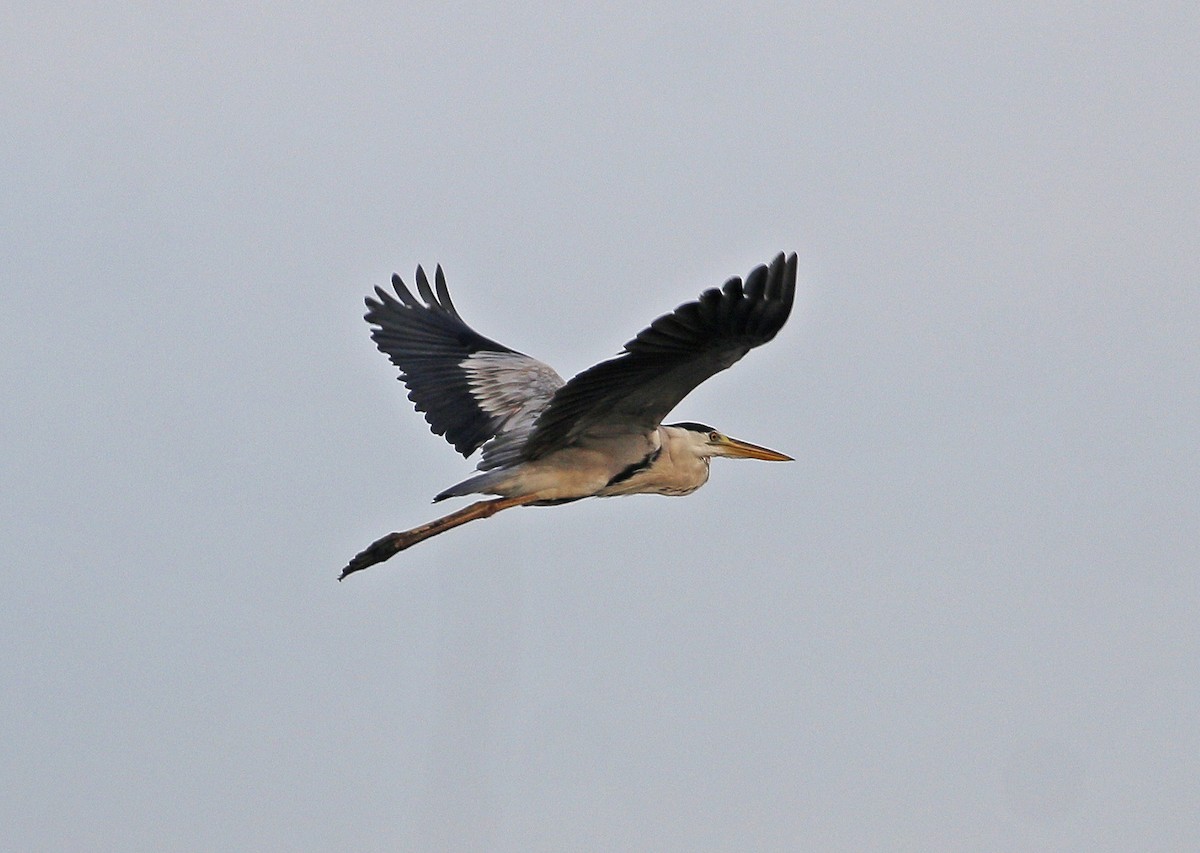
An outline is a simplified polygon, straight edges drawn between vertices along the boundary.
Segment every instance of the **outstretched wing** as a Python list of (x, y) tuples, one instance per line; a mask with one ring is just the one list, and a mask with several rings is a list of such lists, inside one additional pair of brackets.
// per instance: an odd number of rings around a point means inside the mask
[(752, 348), (770, 341), (785, 323), (793, 306), (797, 269), (797, 256), (780, 253), (769, 265), (756, 267), (744, 280), (732, 278), (720, 289), (711, 289), (654, 322), (625, 345), (621, 355), (585, 370), (559, 389), (537, 421), (521, 455), (534, 460), (589, 435), (651, 430), (689, 393), (705, 379), (737, 362)]
[(464, 322), (451, 301), (440, 264), (435, 271), (436, 294), (421, 267), (416, 270), (417, 300), (397, 274), (392, 279), (395, 296), (376, 286), (376, 298), (366, 297), (366, 319), (372, 326), (371, 334), (377, 346), (401, 370), (400, 378), (409, 390), (408, 397), (423, 414), (435, 434), (441, 435), (466, 457), (494, 437), (513, 430), (526, 435), (540, 412), (564, 381), (550, 366), (478, 334)]

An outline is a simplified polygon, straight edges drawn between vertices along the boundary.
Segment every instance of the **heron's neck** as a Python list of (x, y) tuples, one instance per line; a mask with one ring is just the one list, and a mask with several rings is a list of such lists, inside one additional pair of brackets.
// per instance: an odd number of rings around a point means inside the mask
[(707, 480), (711, 455), (702, 451), (706, 444), (698, 440), (695, 433), (683, 428), (668, 426), (660, 426), (661, 446), (663, 450), (664, 464), (668, 464), (681, 473), (689, 473), (701, 483)]

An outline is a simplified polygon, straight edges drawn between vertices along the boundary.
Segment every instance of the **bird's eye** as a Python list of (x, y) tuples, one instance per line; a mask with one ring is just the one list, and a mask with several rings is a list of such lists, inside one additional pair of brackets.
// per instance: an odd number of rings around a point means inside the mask
[(717, 431), (713, 431), (709, 433), (708, 438), (709, 441), (715, 443), (720, 440), (720, 435)]

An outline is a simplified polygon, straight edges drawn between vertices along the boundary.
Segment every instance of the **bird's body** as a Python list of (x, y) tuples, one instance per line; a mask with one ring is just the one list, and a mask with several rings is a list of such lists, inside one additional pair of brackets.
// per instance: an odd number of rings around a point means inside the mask
[(482, 448), (477, 474), (441, 492), (434, 500), (475, 494), (498, 495), (423, 526), (383, 537), (353, 559), (340, 577), (369, 566), (442, 531), (513, 506), (558, 504), (583, 498), (637, 494), (688, 495), (707, 482), (712, 456), (785, 461), (791, 457), (726, 436), (699, 423), (661, 424), (662, 419), (696, 384), (739, 360), (750, 349), (772, 339), (789, 316), (794, 296), (797, 256), (778, 255), (770, 265), (758, 267), (743, 281), (737, 278), (658, 319), (627, 344), (623, 352), (566, 382), (546, 364), (481, 336), (463, 322), (450, 299), (440, 267), (435, 271), (436, 293), (418, 266), (417, 287), (422, 303), (394, 276), (395, 297), (380, 288), (366, 301), (375, 344), (396, 364), (418, 410), (424, 412), (432, 428), (466, 456)]
[(529, 461), (499, 475), (487, 487), (487, 493), (505, 496), (536, 495), (539, 503), (557, 503), (589, 497), (606, 497), (637, 494), (688, 495), (708, 481), (710, 459), (689, 452), (693, 442), (689, 430), (678, 426), (659, 426), (647, 434), (619, 436), (611, 440), (596, 439), (587, 446), (564, 448), (540, 459)]

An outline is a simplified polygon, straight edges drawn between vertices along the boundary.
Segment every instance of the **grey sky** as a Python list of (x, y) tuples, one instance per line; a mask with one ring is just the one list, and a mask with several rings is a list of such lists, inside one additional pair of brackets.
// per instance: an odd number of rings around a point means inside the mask
[[(1200, 838), (1200, 498), (1200, 346), (1200, 13), (1184, 4), (1096, 8), (1075, 4), (681, 7), (641, 5), (567, 14), (551, 7), (384, 9), (45, 4), (6, 12), (0, 31), (0, 245), (6, 298), (0, 340), (0, 537), (8, 573), (0, 608), (0, 840), (6, 849), (981, 850), (1180, 850)], [(647, 321), (784, 249), (801, 254), (798, 310), (776, 341), (699, 389), (675, 413), (797, 456), (791, 466), (716, 461), (710, 484), (687, 500), (644, 497), (517, 511), (446, 534), (340, 585), (333, 580), (346, 559), (379, 535), (433, 518), (428, 499), (471, 469), (414, 414), (362, 321), (362, 296), (393, 273), (442, 262), (460, 311), (483, 332), (571, 374), (613, 353)]]

